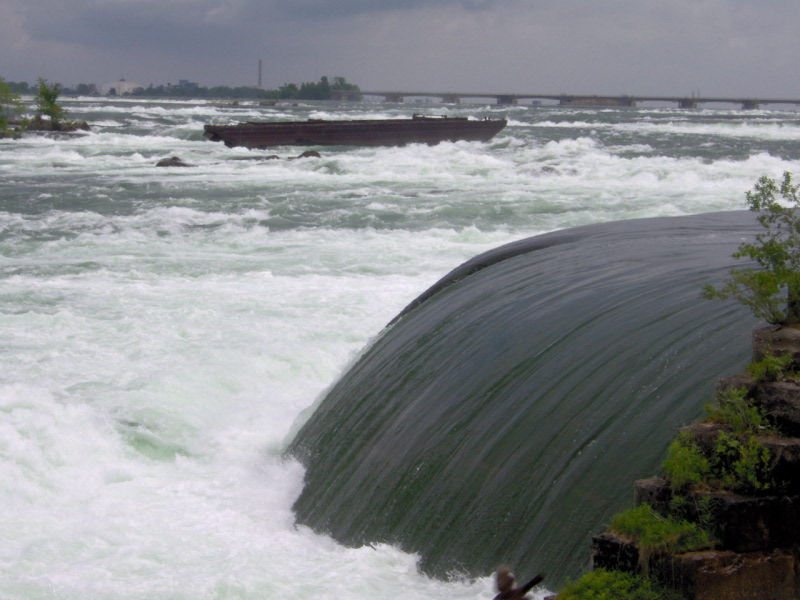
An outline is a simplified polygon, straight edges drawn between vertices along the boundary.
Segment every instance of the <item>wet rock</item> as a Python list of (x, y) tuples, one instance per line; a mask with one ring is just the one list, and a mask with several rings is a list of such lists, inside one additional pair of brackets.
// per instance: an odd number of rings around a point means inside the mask
[(650, 575), (664, 584), (682, 591), (686, 597), (692, 600), (788, 600), (797, 598), (798, 584), (795, 572), (796, 560), (792, 554), (783, 550), (740, 554), (729, 551), (709, 551), (670, 555), (659, 555), (650, 560)]
[(791, 327), (781, 326), (769, 326), (754, 330), (752, 338), (753, 361), (761, 361), (767, 353), (777, 356), (787, 354), (791, 354), (794, 359), (790, 368), (795, 370), (800, 369), (800, 330)]
[(592, 538), (591, 545), (591, 569), (598, 569), (615, 570), (627, 572), (637, 572), (640, 567), (640, 555), (639, 550), (635, 543), (612, 532), (605, 532)]
[(800, 498), (794, 496), (747, 497), (725, 492), (697, 493), (697, 499), (708, 498), (719, 529), (718, 536), (724, 548), (741, 553), (791, 547), (800, 536)]
[(89, 125), (84, 120), (73, 121), (69, 121), (54, 123), (49, 119), (35, 118), (24, 128), (28, 131), (59, 132), (90, 131)]
[(781, 431), (788, 436), (800, 437), (800, 385), (794, 381), (784, 380), (785, 381), (767, 382), (758, 384), (752, 393), (754, 404), (763, 408)]
[(159, 160), (156, 164), (157, 167), (189, 167), (193, 165), (186, 163), (180, 158), (176, 156)]
[(591, 557), (593, 570), (599, 568), (628, 572), (641, 572), (671, 588), (681, 590), (686, 598), (693, 600), (785, 600), (797, 598), (799, 581), (795, 571), (797, 560), (791, 552), (781, 549), (758, 552), (738, 553), (728, 550), (711, 550), (678, 554), (653, 552), (643, 555), (634, 543), (622, 536), (607, 532), (592, 538)]
[[(687, 494), (680, 517), (696, 522), (700, 520), (700, 506), (712, 515), (717, 527), (714, 533), (723, 548), (736, 552), (749, 552), (792, 547), (800, 537), (800, 497), (787, 495), (754, 497), (738, 495), (727, 491), (692, 491)], [(636, 481), (634, 487), (634, 500), (636, 504), (647, 503), (658, 512), (668, 515), (673, 494), (667, 482), (661, 477)]]
[(772, 475), (778, 487), (785, 493), (796, 495), (800, 494), (800, 438), (793, 438), (770, 436), (757, 439), (770, 451), (772, 463)]
[(243, 161), (250, 161), (259, 162), (267, 160), (278, 160), (282, 158), (278, 155), (272, 154), (270, 155), (260, 156), (255, 156), (235, 157), (230, 160)]
[(717, 423), (709, 422), (698, 422), (685, 427), (680, 428), (678, 432), (684, 432), (690, 434), (697, 444), (702, 453), (707, 456), (713, 452), (717, 437), (720, 432), (731, 432), (731, 427)]
[(322, 155), (318, 152), (314, 150), (307, 150), (302, 153), (295, 158), (309, 158), (311, 157), (316, 158), (320, 158), (321, 156)]
[(757, 382), (750, 373), (741, 373), (730, 377), (726, 377), (718, 380), (716, 386), (717, 391), (726, 391), (734, 389), (746, 389), (747, 397), (752, 400), (754, 405), (763, 408), (774, 424), (785, 435), (792, 437), (800, 437), (800, 383), (790, 378), (772, 382)]
[(634, 484), (634, 504), (637, 506), (643, 503), (650, 505), (657, 512), (663, 514), (668, 514), (673, 496), (672, 490), (668, 482), (664, 478), (655, 477), (653, 478), (637, 480)]
[(743, 372), (732, 376), (722, 378), (718, 380), (715, 387), (717, 391), (722, 392), (737, 389), (745, 389), (750, 398), (757, 384), (753, 376), (747, 372)]
[(66, 123), (60, 123), (58, 131), (64, 132), (79, 131), (89, 131), (90, 128), (86, 121), (80, 120)]

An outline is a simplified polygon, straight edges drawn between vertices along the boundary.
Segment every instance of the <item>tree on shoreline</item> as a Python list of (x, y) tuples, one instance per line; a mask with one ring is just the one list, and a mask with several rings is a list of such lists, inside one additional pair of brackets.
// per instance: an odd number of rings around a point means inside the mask
[(3, 82), (11, 89), (11, 91), (18, 95), (31, 93), (32, 90), (27, 82), (22, 82), (7, 81)]
[(59, 83), (48, 84), (46, 79), (39, 77), (34, 100), (35, 102), (35, 118), (40, 121), (43, 116), (48, 117), (55, 128), (61, 123), (65, 113), (64, 109), (56, 102), (61, 92)]
[(19, 95), (14, 92), (9, 84), (0, 76), (0, 134), (8, 132), (8, 121), (18, 116), (22, 111), (23, 107), (19, 99)]
[[(332, 98), (334, 92), (341, 91), (360, 92), (359, 86), (348, 82), (344, 77), (337, 76), (330, 80), (324, 75), (319, 82), (288, 83), (275, 90), (264, 90), (256, 87), (244, 86), (231, 87), (227, 86), (196, 87), (166, 85), (139, 87), (131, 92), (130, 96), (178, 98), (225, 98), (283, 100), (327, 100)], [(92, 84), (80, 83), (72, 89), (59, 87), (60, 94), (68, 95), (89, 95), (97, 93), (97, 88)], [(37, 93), (38, 86), (30, 86), (25, 82), (7, 82), (12, 92), (18, 94)]]
[[(139, 97), (194, 98), (226, 98), (268, 100), (327, 100), (332, 98), (334, 92), (343, 90), (356, 92), (360, 91), (359, 86), (347, 82), (344, 77), (334, 77), (332, 82), (324, 75), (319, 82), (288, 83), (275, 90), (265, 90), (258, 88), (246, 86), (233, 87), (223, 86), (206, 87), (200, 86), (195, 87), (163, 85), (154, 86), (153, 84), (133, 90), (130, 95)], [(75, 93), (80, 93), (79, 88)]]
[(295, 83), (285, 84), (276, 91), (268, 91), (267, 94), (274, 99), (324, 100), (331, 99), (335, 91), (353, 91), (357, 92), (361, 89), (356, 85), (348, 83), (343, 77), (334, 77), (332, 84), (325, 75), (323, 76), (318, 83), (303, 83), (298, 87)]
[[(755, 316), (764, 319), (770, 323), (795, 326), (800, 324), (800, 193), (800, 185), (793, 184), (792, 173), (785, 172), (780, 186), (772, 179), (766, 176), (760, 178), (754, 189), (746, 194), (749, 210), (758, 213), (757, 219), (766, 230), (757, 235), (755, 243), (742, 243), (732, 256), (737, 259), (748, 258), (756, 264), (757, 268), (731, 269), (729, 277), (719, 289), (707, 284), (702, 292), (706, 299), (721, 299), (732, 298), (751, 309)], [(775, 197), (778, 193), (781, 197), (780, 201)]]

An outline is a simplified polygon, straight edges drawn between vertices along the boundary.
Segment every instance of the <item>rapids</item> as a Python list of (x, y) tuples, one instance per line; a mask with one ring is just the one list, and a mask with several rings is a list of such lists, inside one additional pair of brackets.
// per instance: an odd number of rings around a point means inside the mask
[[(775, 106), (752, 112), (710, 107), (695, 111), (656, 107), (616, 110), (546, 106), (304, 103), (266, 107), (243, 103), (87, 97), (63, 101), (69, 117), (90, 122), (89, 133), (0, 141), (0, 367), (0, 597), (4, 600), (155, 600), (319, 598), (358, 600), (447, 598), (477, 600), (492, 596), (489, 570), (476, 569), (476, 579), (435, 580), (418, 571), (418, 555), (381, 543), (352, 548), (297, 522), (292, 507), (304, 488), (305, 469), (283, 453), (297, 425), (402, 309), (449, 272), (482, 253), (541, 234), (589, 224), (742, 209), (744, 194), (761, 175), (800, 170), (800, 113)], [(320, 159), (263, 161), (263, 154), (203, 141), (203, 124), (265, 119), (409, 117), (414, 112), (509, 119), (509, 126), (490, 142), (392, 148), (325, 148)], [(558, 361), (569, 381), (571, 365), (610, 356), (598, 348), (579, 359)], [(157, 169), (157, 160), (177, 154), (194, 168)], [(626, 487), (640, 473), (632, 467), (617, 474)], [(644, 443), (653, 462), (663, 440)], [(422, 325), (414, 310), (397, 323)], [(298, 148), (278, 148), (269, 153), (296, 157)], [(522, 578), (538, 565), (513, 564)], [(582, 561), (587, 551), (576, 536), (575, 556)], [(610, 351), (626, 352), (596, 331)], [(587, 386), (605, 375), (602, 368), (585, 379)], [(723, 304), (703, 307), (721, 319)], [(585, 492), (594, 499), (604, 494), (604, 485)], [(538, 251), (497, 265), (532, 259)], [(501, 349), (507, 339), (486, 342)]]

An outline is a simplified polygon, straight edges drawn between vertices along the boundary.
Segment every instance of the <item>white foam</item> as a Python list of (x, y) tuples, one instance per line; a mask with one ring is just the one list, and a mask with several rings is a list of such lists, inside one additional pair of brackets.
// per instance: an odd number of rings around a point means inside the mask
[[(378, 280), (351, 258), (347, 240), (320, 237), (321, 256), (312, 264), (302, 258), (316, 232), (295, 233), (254, 257), (255, 247), (228, 248), (240, 258), (225, 269), (226, 251), (216, 243), (205, 250), (192, 237), (145, 249), (134, 234), (108, 232), (45, 245), (27, 261), (35, 272), (11, 278), (19, 313), (1, 318), (6, 337), (6, 378), (14, 379), (0, 390), (2, 421), (0, 479), (4, 499), (2, 560), (9, 566), (0, 591), (5, 597), (29, 597), (53, 589), (62, 597), (276, 597), (291, 593), (303, 598), (363, 593), (375, 597), (420, 597), (436, 591), (470, 599), (485, 595), (486, 582), (445, 585), (416, 575), (413, 558), (386, 546), (347, 550), (304, 529), (294, 530), (290, 506), (302, 483), (302, 469), (278, 456), (294, 417), (424, 282), (417, 276), (389, 275), (396, 265), (389, 265)], [(34, 269), (48, 263), (69, 264), (93, 259), (98, 268), (71, 275), (38, 276)], [(366, 251), (378, 257), (400, 241), (373, 232), (361, 239)], [(184, 224), (199, 216), (187, 210), (167, 210), (146, 218)], [(437, 237), (462, 243), (463, 236), (444, 231)], [(207, 273), (188, 266), (195, 260)]]

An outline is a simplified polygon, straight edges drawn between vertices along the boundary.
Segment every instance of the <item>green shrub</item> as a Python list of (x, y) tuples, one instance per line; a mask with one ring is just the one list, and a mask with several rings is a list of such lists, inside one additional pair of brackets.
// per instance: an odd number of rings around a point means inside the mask
[(768, 449), (751, 434), (738, 436), (724, 431), (719, 431), (710, 453), (705, 456), (689, 432), (681, 432), (668, 448), (668, 455), (663, 465), (665, 477), (670, 483), (674, 491), (680, 494), (690, 489), (724, 489), (741, 493), (764, 493), (775, 490), (776, 486), (772, 476), (772, 458)]
[(687, 432), (680, 432), (676, 438), (669, 446), (666, 459), (663, 465), (665, 476), (669, 481), (675, 491), (679, 492), (690, 488), (701, 487), (709, 478), (711, 467), (709, 460), (703, 455), (691, 434)]
[(694, 522), (711, 537), (718, 535), (718, 530), (719, 524), (717, 518), (717, 509), (711, 497), (705, 496), (694, 496), (674, 495), (670, 501), (669, 510), (670, 514), (676, 519), (687, 520)]
[(716, 544), (709, 533), (700, 528), (697, 524), (671, 517), (666, 517), (656, 512), (653, 508), (646, 504), (641, 505), (618, 514), (611, 521), (610, 530), (633, 539), (643, 553), (662, 552), (671, 552), (680, 553), (710, 548)]
[(741, 388), (716, 392), (713, 402), (706, 405), (705, 409), (708, 419), (712, 422), (728, 426), (734, 435), (747, 435), (752, 434), (769, 435), (777, 432), (770, 424), (764, 409), (752, 405), (747, 398), (747, 391)]
[(716, 439), (712, 456), (711, 475), (710, 483), (715, 487), (748, 494), (771, 491), (774, 487), (771, 475), (771, 456), (769, 450), (756, 440), (752, 435), (742, 439), (733, 436), (725, 432), (719, 432)]
[(668, 448), (668, 456), (663, 465), (665, 476), (672, 486), (674, 491), (680, 494), (690, 489), (722, 489), (749, 494), (765, 493), (777, 489), (772, 477), (772, 458), (769, 450), (752, 435), (736, 436), (721, 430), (717, 435), (713, 447), (706, 457), (689, 432), (681, 432)]
[(747, 370), (758, 382), (769, 382), (777, 380), (785, 374), (793, 362), (793, 358), (791, 354), (786, 354), (778, 356), (770, 354), (765, 354), (764, 358), (760, 361), (754, 362), (747, 366)]
[(65, 114), (64, 110), (56, 101), (61, 92), (60, 85), (56, 83), (52, 84), (48, 84), (46, 79), (39, 78), (35, 94), (36, 115), (39, 119), (43, 116), (48, 116), (54, 125), (58, 125), (62, 120)]
[(8, 119), (16, 117), (22, 110), (22, 105), (18, 96), (5, 81), (1, 76), (0, 79), (0, 133), (6, 132), (8, 127)]
[(557, 596), (556, 600), (683, 600), (684, 596), (675, 591), (665, 589), (643, 576), (627, 573), (598, 569), (587, 573), (576, 582), (568, 584)]

